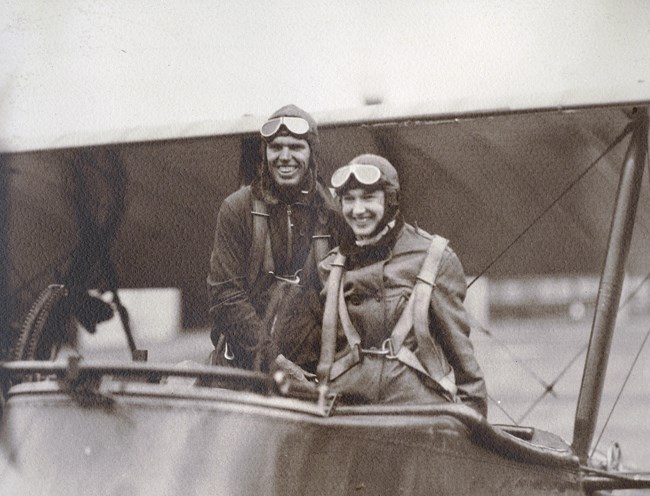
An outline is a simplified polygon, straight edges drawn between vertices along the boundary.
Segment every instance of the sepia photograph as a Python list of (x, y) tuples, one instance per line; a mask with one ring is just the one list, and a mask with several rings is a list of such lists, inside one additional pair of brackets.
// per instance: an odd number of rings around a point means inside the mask
[(357, 1), (4, 0), (0, 8), (0, 495), (240, 496), (650, 494), (650, 161), (648, 157), (650, 90), (650, 3), (645, 0)]

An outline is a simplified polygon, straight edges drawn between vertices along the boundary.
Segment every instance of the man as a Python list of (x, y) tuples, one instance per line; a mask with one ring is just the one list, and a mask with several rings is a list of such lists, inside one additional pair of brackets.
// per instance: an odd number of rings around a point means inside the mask
[(422, 404), (453, 402), (465, 403), (483, 415), (487, 415), (487, 394), (481, 370), (475, 358), (469, 337), (470, 325), (463, 303), (466, 290), (465, 276), (460, 261), (443, 237), (431, 235), (404, 222), (399, 209), (400, 188), (397, 171), (387, 160), (377, 155), (366, 154), (357, 157), (333, 174), (331, 182), (336, 191), (344, 218), (354, 233), (354, 238), (343, 242), (319, 265), (326, 288), (321, 355), (318, 367), (319, 381), (359, 402)]
[(287, 298), (308, 305), (310, 299), (317, 299), (318, 278), (317, 264), (336, 243), (335, 236), (338, 207), (318, 175), (319, 139), (317, 125), (311, 115), (294, 105), (288, 105), (275, 112), (261, 128), (263, 157), (252, 184), (240, 189), (226, 198), (219, 209), (208, 278), (210, 313), (213, 325), (211, 338), (215, 348), (211, 363), (265, 371), (279, 354), (308, 367), (316, 362), (315, 350), (320, 336), (297, 331), (289, 335), (277, 332), (274, 325), (279, 314), (285, 310)]

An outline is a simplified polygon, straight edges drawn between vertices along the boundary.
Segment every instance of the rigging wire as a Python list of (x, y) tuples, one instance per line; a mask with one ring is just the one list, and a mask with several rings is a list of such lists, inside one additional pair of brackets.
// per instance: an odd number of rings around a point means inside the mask
[(620, 399), (630, 377), (638, 361), (638, 359), (644, 348), (650, 335), (650, 327), (645, 335), (640, 347), (629, 369), (617, 396), (607, 417), (602, 429), (592, 450), (590, 457), (594, 454), (599, 443), (610, 420), (614, 410), (616, 407)]
[(493, 332), (482, 325), (478, 324), (477, 323), (476, 327), (487, 336), (496, 342), (508, 356), (510, 360), (516, 363), (523, 369), (535, 380), (547, 389), (549, 386), (532, 368), (528, 366), (514, 354), (506, 344), (505, 342), (496, 336)]
[(495, 264), (522, 238), (567, 194), (597, 165), (599, 161), (603, 159), (612, 149), (622, 141), (624, 137), (632, 131), (634, 127), (634, 122), (630, 122), (624, 129), (600, 155), (588, 166), (561, 192), (559, 196), (555, 199), (518, 235), (476, 276), (472, 280), (467, 287), (469, 288), (491, 268)]
[(514, 425), (519, 425), (517, 421), (511, 416), (501, 404), (501, 401), (496, 399), (488, 393), (488, 399), (498, 407)]
[[(557, 383), (578, 359), (581, 355), (585, 353), (588, 348), (588, 343), (585, 343), (558, 375), (550, 384), (550, 386), (546, 386), (543, 381), (539, 382), (547, 388), (549, 387), (554, 387)], [(646, 282), (650, 281), (650, 273), (648, 273), (635, 289), (629, 293), (623, 303), (619, 306), (618, 310), (619, 312), (632, 302), (634, 298), (639, 292)], [(523, 422), (528, 415), (532, 412), (534, 408), (549, 391), (545, 390), (542, 394), (532, 405), (526, 412), (525, 414), (520, 417), (519, 422)], [(605, 425), (600, 435), (601, 437), (605, 429)], [(615, 406), (615, 404), (612, 408), (612, 412)]]
[[(570, 182), (564, 190), (517, 236), (476, 276), (472, 280), (467, 286), (469, 288), (495, 264), (521, 239), (564, 197), (613, 149), (634, 129), (634, 123), (630, 122), (623, 130), (596, 159), (591, 162), (574, 180)], [(544, 389), (543, 393), (537, 398), (520, 418), (517, 423), (500, 403), (493, 400), (504, 414), (517, 425), (524, 421), (527, 417), (549, 392), (555, 396), (554, 387), (557, 383), (566, 373), (586, 350), (588, 345), (583, 346), (574, 356), (550, 384), (539, 377), (531, 368), (527, 367), (516, 358), (509, 348), (490, 331), (479, 324), (478, 328), (489, 337), (496, 340), (499, 345), (504, 349), (511, 359), (524, 368)], [(650, 273), (646, 278), (650, 277)], [(630, 299), (625, 304), (629, 303)]]
[(527, 417), (542, 400), (548, 393), (555, 395), (554, 388), (559, 381), (578, 359), (582, 355), (586, 352), (587, 346), (580, 349), (562, 370), (554, 380), (548, 385), (546, 387), (544, 391), (531, 405), (527, 410), (519, 419), (518, 424), (522, 423)]

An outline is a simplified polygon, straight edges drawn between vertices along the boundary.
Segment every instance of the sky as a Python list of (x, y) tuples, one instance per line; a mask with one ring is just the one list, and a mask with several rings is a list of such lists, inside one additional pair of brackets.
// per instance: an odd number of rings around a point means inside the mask
[(247, 114), (266, 115), (290, 101), (313, 113), (360, 108), (369, 101), (405, 110), (427, 103), (429, 109), (517, 108), (650, 99), (650, 2), (643, 0), (604, 1), (548, 0), (458, 1), (302, 1), (193, 1), (61, 0), (54, 2), (31, 0), (4, 0), (0, 8), (0, 150), (13, 151), (121, 135), (128, 139), (129, 131), (158, 128), (180, 128), (202, 122), (229, 121)]

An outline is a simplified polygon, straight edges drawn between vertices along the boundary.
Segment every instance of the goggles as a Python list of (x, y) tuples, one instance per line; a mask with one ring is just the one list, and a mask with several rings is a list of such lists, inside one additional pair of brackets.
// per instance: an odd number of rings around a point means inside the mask
[(367, 185), (368, 186), (376, 184), (381, 178), (381, 172), (379, 168), (374, 165), (366, 164), (355, 164), (357, 163), (344, 166), (335, 171), (331, 179), (331, 184), (333, 188), (338, 189), (347, 183), (352, 175), (354, 175), (357, 181), (363, 185)]
[(281, 127), (284, 126), (291, 134), (302, 137), (308, 133), (310, 127), (308, 121), (300, 117), (281, 116), (281, 117), (273, 118), (264, 123), (260, 129), (260, 133), (263, 138), (270, 138), (277, 134)]

